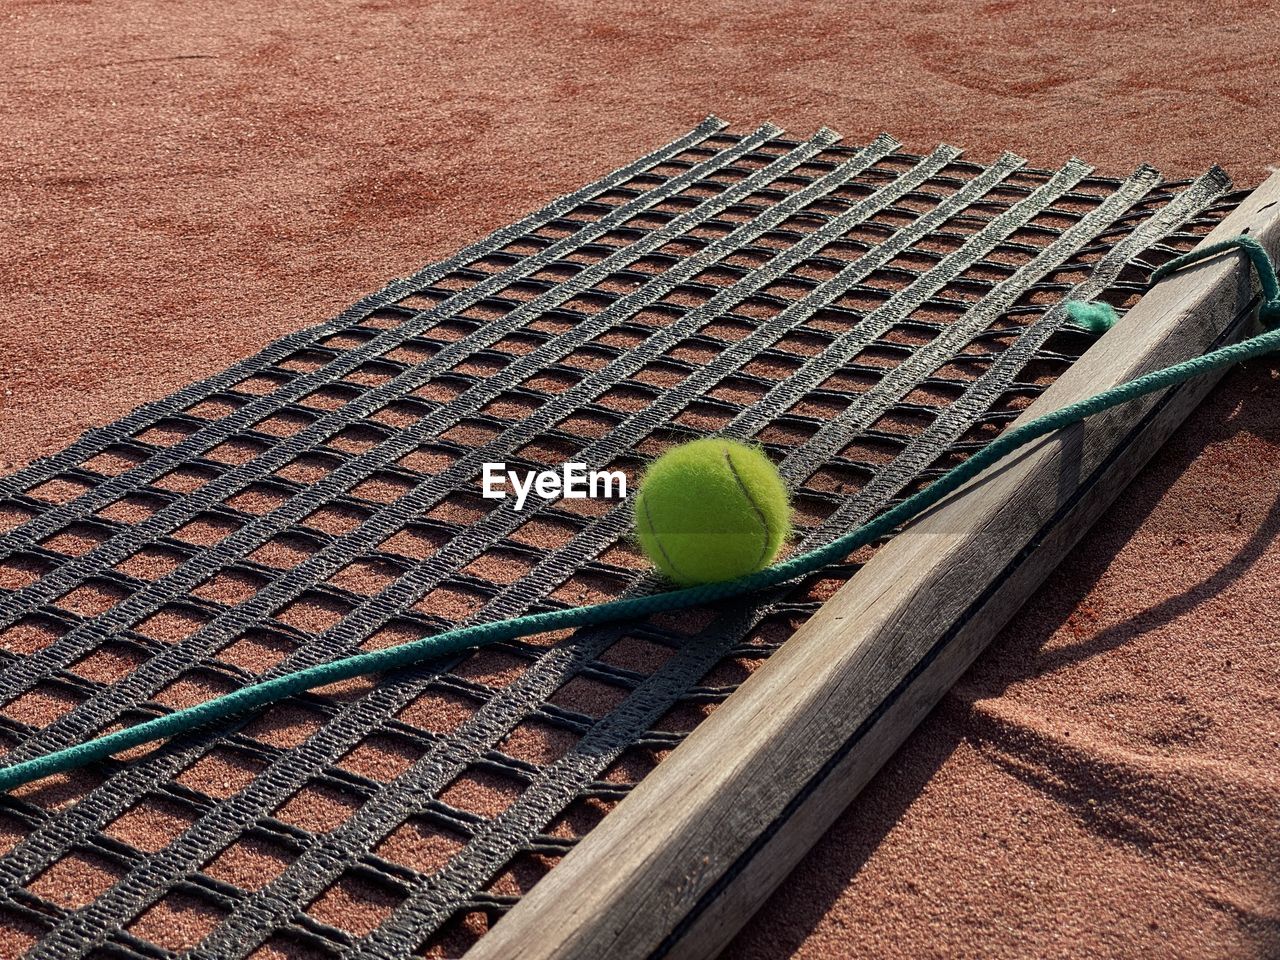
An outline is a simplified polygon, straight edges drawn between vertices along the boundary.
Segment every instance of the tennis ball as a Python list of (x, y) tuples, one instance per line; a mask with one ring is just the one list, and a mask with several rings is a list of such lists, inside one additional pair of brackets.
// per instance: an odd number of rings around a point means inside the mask
[(637, 533), (642, 550), (658, 569), (681, 585), (689, 586), (737, 578), (763, 569), (773, 561), (790, 529), (790, 506), (786, 488), (775, 467), (759, 449), (740, 442), (714, 437), (689, 442), (665, 452), (645, 472), (633, 506)]

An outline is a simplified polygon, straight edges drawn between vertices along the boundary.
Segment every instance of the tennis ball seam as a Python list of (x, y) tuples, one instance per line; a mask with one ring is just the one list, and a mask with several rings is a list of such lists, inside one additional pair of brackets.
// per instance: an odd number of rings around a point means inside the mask
[(744, 497), (755, 513), (760, 522), (762, 533), (762, 540), (760, 553), (756, 561), (757, 567), (766, 559), (772, 534), (767, 516), (753, 497), (732, 459), (732, 450), (727, 444), (723, 449), (723, 454), (729, 469)]
[(642, 509), (642, 518), (648, 528), (648, 534), (653, 538), (653, 542), (661, 554), (671, 572), (678, 578), (688, 579), (687, 575), (677, 565), (666, 549), (661, 537), (655, 529), (647, 500), (640, 496), (640, 505)]

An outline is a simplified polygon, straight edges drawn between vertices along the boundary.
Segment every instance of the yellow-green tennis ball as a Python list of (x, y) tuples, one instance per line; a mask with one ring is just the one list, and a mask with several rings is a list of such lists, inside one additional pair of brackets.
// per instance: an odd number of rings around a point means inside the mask
[(786, 488), (775, 467), (759, 449), (740, 442), (714, 437), (689, 442), (667, 451), (646, 470), (633, 506), (639, 545), (656, 567), (677, 583), (688, 586), (737, 578), (763, 569), (773, 561), (790, 530), (791, 509)]

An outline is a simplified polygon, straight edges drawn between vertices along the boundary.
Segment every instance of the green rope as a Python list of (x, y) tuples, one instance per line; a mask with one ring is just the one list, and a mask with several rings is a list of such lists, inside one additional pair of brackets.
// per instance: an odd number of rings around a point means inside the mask
[(1259, 310), (1259, 319), (1269, 330), (1280, 324), (1280, 284), (1273, 264), (1266, 251), (1259, 241), (1250, 236), (1239, 235), (1208, 246), (1170, 261), (1155, 270), (1150, 279), (1151, 287), (1168, 275), (1192, 263), (1204, 260), (1234, 249), (1243, 250), (1249, 258), (1261, 287), (1262, 301)]
[(840, 561), (859, 548), (879, 540), (953, 492), (1016, 449), (1040, 437), (1078, 423), (1105, 410), (1245, 360), (1280, 350), (1280, 289), (1273, 266), (1256, 240), (1241, 236), (1173, 260), (1153, 273), (1153, 283), (1176, 269), (1234, 247), (1243, 248), (1258, 275), (1265, 299), (1259, 314), (1270, 329), (1260, 335), (1143, 376), (1009, 430), (924, 489), (864, 525), (822, 547), (740, 579), (577, 608), (536, 613), (505, 621), (473, 625), (396, 646), (305, 668), (53, 753), (0, 769), (0, 790), (6, 791), (53, 774), (70, 770), (140, 745), (178, 735), (213, 722), (244, 713), (304, 691), (362, 675), (391, 671), (475, 647), (542, 632), (627, 620), (739, 596), (772, 587)]
[(1104, 301), (1069, 301), (1064, 306), (1069, 319), (1086, 330), (1096, 334), (1106, 333), (1119, 319), (1114, 307)]

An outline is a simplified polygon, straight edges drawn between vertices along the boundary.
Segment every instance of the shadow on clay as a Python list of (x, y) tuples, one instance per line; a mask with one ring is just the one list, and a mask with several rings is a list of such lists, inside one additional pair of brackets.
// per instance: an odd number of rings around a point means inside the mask
[[(1126, 494), (1144, 508), (1107, 514), (1104, 537), (1094, 534), (1083, 551), (1074, 551), (1076, 565), (1070, 577), (1053, 575), (1027, 605), (1040, 607), (1037, 621), (1022, 615), (1023, 629), (1006, 628), (976, 666), (995, 659), (1028, 665), (1024, 668), (995, 671), (978, 682), (983, 697), (997, 697), (1008, 685), (1122, 646), (1127, 640), (1171, 622), (1224, 590), (1264, 554), (1280, 533), (1280, 497), (1275, 501), (1262, 524), (1230, 561), (1193, 587), (1081, 642), (1043, 656), (1035, 655), (1063, 625), (1115, 560), (1117, 555), (1200, 454), (1205, 443), (1220, 442), (1244, 430), (1280, 446), (1280, 420), (1269, 414), (1268, 399), (1277, 390), (1264, 380), (1276, 370), (1252, 364), (1252, 376), (1235, 373), (1218, 386), (1193, 420), (1205, 434), (1202, 443), (1186, 444), (1175, 456), (1170, 443), (1162, 454), (1158, 472), (1148, 467)], [(789, 957), (821, 923), (955, 749), (975, 732), (969, 706), (948, 694), (802, 861), (803, 880), (782, 885), (761, 917), (788, 916), (784, 925), (753, 919), (721, 956), (756, 960)], [(1264, 924), (1252, 932), (1260, 944), (1276, 933)], [(1126, 838), (1141, 849), (1144, 838), (1131, 832)]]
[[(1147, 632), (1166, 626), (1222, 593), (1266, 554), (1280, 535), (1280, 497), (1275, 498), (1265, 518), (1232, 558), (1195, 585), (1087, 638), (1028, 661), (1028, 670), (1004, 675), (1000, 688), (988, 690), (993, 696), (1010, 683), (1048, 673), (1114, 649)], [(1159, 481), (1149, 474), (1139, 491), (1132, 485), (1124, 495), (1137, 496), (1145, 509), (1131, 512), (1124, 521), (1111, 510), (1106, 521), (1112, 525), (1106, 537), (1109, 549), (1101, 550), (1096, 536), (1085, 555), (1089, 558), (1084, 574), (1052, 585), (1059, 597), (1052, 622), (1027, 641), (1028, 650), (1042, 647), (1090, 591), (1113, 562), (1118, 551), (1130, 540), (1200, 453), (1201, 445), (1190, 445), (1176, 459), (1162, 466)], [(1267, 388), (1247, 394), (1246, 381), (1236, 377), (1232, 387), (1216, 389), (1214, 402), (1203, 410), (1200, 422), (1211, 427), (1207, 442), (1223, 441), (1244, 430), (1280, 446), (1280, 421), (1267, 413)], [(1237, 403), (1254, 407), (1235, 416), (1227, 416), (1214, 425), (1214, 420)], [(1263, 376), (1275, 372), (1254, 368)]]

